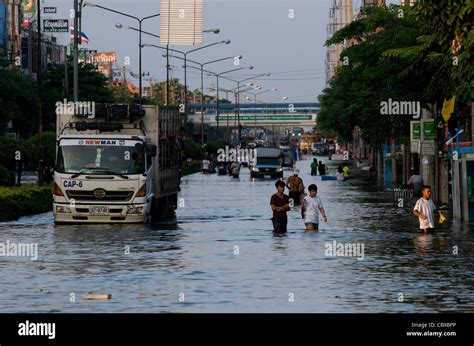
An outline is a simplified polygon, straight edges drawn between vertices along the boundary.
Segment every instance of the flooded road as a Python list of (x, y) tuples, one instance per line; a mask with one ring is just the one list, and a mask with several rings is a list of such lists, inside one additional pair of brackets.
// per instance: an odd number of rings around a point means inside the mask
[[(22, 218), (18, 221), (0, 224), (0, 242), (38, 243), (38, 259), (33, 261), (25, 257), (0, 257), (0, 308), (2, 312), (294, 312), (436, 312), (445, 311), (474, 312), (474, 224), (453, 223), (449, 219), (435, 234), (423, 235), (417, 229), (417, 221), (408, 209), (398, 208), (377, 186), (359, 179), (342, 182), (326, 181), (309, 175), (310, 160), (297, 162), (306, 186), (316, 183), (328, 217), (328, 223), (320, 225), (320, 232), (306, 232), (299, 208), (289, 212), (288, 233), (284, 235), (273, 235), (269, 199), (275, 191), (274, 180), (250, 181), (248, 169), (242, 169), (239, 180), (224, 176), (195, 174), (182, 179), (177, 222), (153, 227), (141, 225), (53, 225), (51, 213)], [(326, 245), (337, 243), (355, 243), (364, 245), (364, 258), (326, 256)], [(113, 294), (109, 301), (85, 301), (82, 295), (91, 292)]]

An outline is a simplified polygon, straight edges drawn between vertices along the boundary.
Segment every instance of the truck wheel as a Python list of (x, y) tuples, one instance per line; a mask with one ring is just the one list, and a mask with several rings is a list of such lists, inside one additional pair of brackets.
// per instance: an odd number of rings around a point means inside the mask
[(158, 199), (154, 199), (152, 206), (152, 222), (157, 222), (165, 220), (174, 219), (176, 218), (175, 210), (177, 205), (177, 194), (174, 195), (162, 197)]

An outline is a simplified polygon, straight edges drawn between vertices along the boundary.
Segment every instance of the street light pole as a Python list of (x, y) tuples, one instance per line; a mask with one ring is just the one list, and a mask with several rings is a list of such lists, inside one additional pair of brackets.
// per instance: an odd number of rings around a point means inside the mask
[(210, 44), (191, 50), (188, 51), (184, 53), (184, 66), (185, 80), (185, 84), (184, 88), (185, 92), (185, 98), (184, 102), (185, 108), (185, 112), (187, 115), (187, 55), (190, 53), (219, 44), (230, 44), (231, 40), (224, 40), (222, 41), (221, 41)]
[(218, 129), (219, 126), (219, 100), (218, 96), (219, 88), (218, 84), (219, 80), (219, 77), (225, 74), (248, 68), (249, 69), (253, 69), (253, 66), (249, 66), (251, 67), (243, 67), (227, 71), (222, 72), (218, 74), (216, 74), (217, 80), (217, 102), (216, 106), (217, 112), (217, 116), (216, 121), (217, 121), (216, 125)]
[(278, 90), (277, 88), (273, 88), (271, 89), (270, 89), (256, 93), (253, 93), (254, 97), (254, 133), (255, 141), (256, 139), (256, 126), (257, 122), (256, 117), (257, 119), (256, 114), (257, 96), (258, 95)]
[(79, 28), (78, 11), (79, 13), (78, 4), (78, 0), (74, 0), (74, 25), (73, 50), (74, 48), (73, 57), (73, 96), (74, 102), (78, 102), (79, 96), (78, 97), (79, 92), (78, 69), (78, 50), (79, 32)]
[(240, 83), (256, 78), (263, 76), (269, 76), (272, 74), (270, 73), (262, 73), (264, 74), (260, 74), (244, 79), (239, 81), (237, 80), (233, 80), (229, 78), (228, 79), (233, 81), (237, 83), (237, 94), (238, 92), (237, 99), (237, 114), (239, 130), (239, 141), (241, 140), (240, 135)]
[[(168, 51), (176, 52), (181, 54), (183, 55), (184, 65), (184, 80), (185, 78), (184, 85), (184, 100), (185, 112), (187, 115), (187, 59), (187, 54), (199, 50), (219, 44), (226, 43), (224, 44), (229, 44), (231, 40), (224, 40), (200, 47), (186, 52), (181, 51), (174, 49), (169, 48), (168, 45), (165, 47), (157, 45), (151, 44), (141, 44), (141, 47), (153, 47), (161, 49), (166, 50), (168, 56)], [(153, 36), (158, 36), (156, 35), (144, 32), (147, 34)], [(129, 28), (135, 30), (137, 29), (131, 28)]]
[[(42, 134), (43, 129), (42, 122), (43, 122), (42, 117), (42, 58), (41, 32), (41, 4), (42, 3), (38, 2), (37, 13), (37, 21), (38, 33), (37, 44), (38, 48), (37, 57), (37, 86), (38, 108), (38, 149), (39, 153), (38, 160), (38, 185), (43, 185), (43, 175), (42, 169), (43, 165)], [(18, 162), (18, 166), (22, 164), (22, 162)], [(75, 0), (75, 4), (77, 4), (77, 0)]]
[[(154, 46), (159, 48), (166, 49), (166, 59), (167, 59), (166, 66), (166, 77), (167, 75), (166, 84), (166, 105), (170, 104), (169, 103), (169, 49), (169, 45), (166, 45), (166, 48), (164, 47)], [(158, 38), (160, 38), (160, 36), (143, 30), (131, 27), (128, 27), (128, 29), (138, 31), (144, 34)], [(204, 30), (203, 33), (211, 33), (218, 34), (220, 31), (220, 29), (210, 29), (208, 30)], [(141, 48), (146, 45), (143, 45), (140, 41), (140, 46)], [(173, 50), (174, 51), (184, 54), (184, 52)]]
[[(202, 63), (188, 59), (186, 60), (192, 63), (196, 64), (200, 66), (201, 78), (201, 99), (200, 97), (201, 104), (201, 108), (200, 106), (201, 112), (201, 144), (204, 144), (204, 123), (203, 112), (204, 108), (203, 101), (204, 90), (203, 81), (204, 66), (206, 65), (231, 59), (242, 59), (241, 55), (237, 56), (231, 56)], [(172, 57), (184, 60), (183, 58), (175, 56), (170, 56)], [(193, 68), (192, 66), (189, 67)]]
[[(138, 28), (139, 34), (139, 101), (140, 107), (142, 104), (142, 22), (148, 19), (160, 16), (160, 14), (155, 14), (145, 17), (141, 18), (122, 12), (109, 8), (99, 5), (88, 2), (86, 2), (84, 6), (93, 7), (97, 7), (107, 11), (111, 12), (130, 18), (137, 20), (139, 24), (139, 30)], [(76, 31), (77, 33), (77, 28)]]

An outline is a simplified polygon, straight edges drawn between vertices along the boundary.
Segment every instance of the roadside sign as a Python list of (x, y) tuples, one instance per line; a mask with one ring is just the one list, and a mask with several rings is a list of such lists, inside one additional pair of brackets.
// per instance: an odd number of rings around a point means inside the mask
[(422, 129), (423, 137), (423, 141), (434, 141), (436, 136), (434, 120), (426, 120), (422, 122)]
[(69, 32), (69, 23), (67, 19), (46, 19), (44, 20), (43, 21), (43, 30), (46, 32)]
[(421, 138), (421, 125), (419, 121), (411, 121), (411, 140), (420, 140)]
[(43, 13), (48, 14), (53, 14), (57, 13), (57, 8), (55, 7), (43, 7)]
[(203, 17), (203, 0), (175, 0), (173, 1), (160, 1), (160, 45), (202, 45)]
[(92, 62), (101, 65), (108, 65), (113, 63), (116, 62), (116, 52), (99, 52), (92, 55)]
[(410, 124), (410, 149), (411, 153), (420, 153), (421, 133), (421, 125), (420, 121), (411, 121)]
[(433, 156), (436, 154), (436, 150), (435, 143), (431, 141), (429, 142), (424, 142), (422, 143), (421, 154), (425, 156)]
[(35, 5), (35, 0), (22, 0), (23, 12), (25, 14), (33, 14), (35, 13), (36, 3)]

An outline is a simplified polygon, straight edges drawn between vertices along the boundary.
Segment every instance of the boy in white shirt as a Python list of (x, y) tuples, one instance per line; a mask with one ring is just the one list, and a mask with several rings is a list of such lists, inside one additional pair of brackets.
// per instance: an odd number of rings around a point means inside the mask
[(317, 196), (317, 186), (314, 184), (310, 184), (308, 188), (309, 195), (304, 198), (302, 206), (302, 210), (305, 224), (307, 230), (318, 230), (319, 224), (319, 212), (323, 217), (326, 224), (327, 220), (326, 214), (324, 210), (322, 202), (319, 196)]
[(434, 213), (436, 209), (434, 202), (430, 199), (431, 193), (431, 189), (429, 185), (424, 185), (421, 190), (422, 196), (416, 203), (414, 207), (413, 212), (414, 216), (418, 217), (420, 225), (420, 227), (424, 232), (426, 234), (431, 231), (434, 231), (434, 223), (435, 225), (434, 217)]

